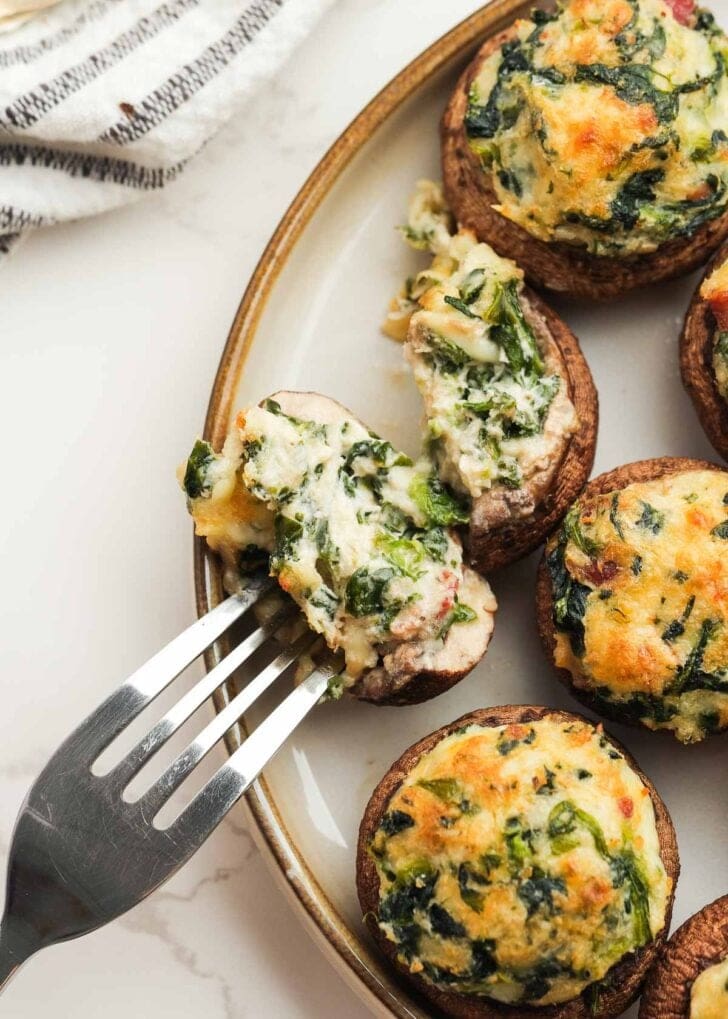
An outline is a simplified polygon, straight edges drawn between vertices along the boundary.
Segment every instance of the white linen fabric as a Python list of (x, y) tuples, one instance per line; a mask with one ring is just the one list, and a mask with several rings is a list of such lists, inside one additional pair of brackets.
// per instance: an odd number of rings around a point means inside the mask
[(27, 232), (36, 228), (104, 211), (136, 199), (173, 181), (210, 137), (243, 105), (257, 85), (270, 78), (332, 0), (67, 0), (0, 37), (0, 259), (9, 253)]

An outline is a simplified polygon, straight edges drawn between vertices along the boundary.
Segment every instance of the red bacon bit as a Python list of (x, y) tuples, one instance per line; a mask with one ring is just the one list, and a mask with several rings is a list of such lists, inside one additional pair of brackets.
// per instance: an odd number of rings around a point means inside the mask
[(728, 330), (728, 293), (724, 294), (717, 294), (708, 301), (715, 317), (719, 330)]
[(455, 601), (455, 595), (459, 586), (459, 582), (456, 574), (448, 568), (441, 572), (439, 579), (445, 588), (447, 593), (440, 603), (438, 610), (437, 618), (440, 619), (450, 612), (454, 605)]
[(618, 807), (625, 818), (632, 818), (634, 811), (634, 805), (633, 800), (629, 797), (623, 797), (618, 800)]
[(665, 0), (667, 6), (671, 9), (676, 20), (683, 25), (687, 25), (691, 23), (695, 11), (696, 5), (695, 0)]
[(594, 560), (584, 571), (584, 576), (596, 586), (600, 586), (605, 582), (609, 581), (615, 577), (619, 570), (619, 566), (616, 562), (609, 560), (602, 562), (598, 560)]

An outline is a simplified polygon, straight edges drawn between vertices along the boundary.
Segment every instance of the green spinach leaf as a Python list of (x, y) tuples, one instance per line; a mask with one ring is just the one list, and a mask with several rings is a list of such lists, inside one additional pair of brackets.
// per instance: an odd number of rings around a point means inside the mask
[(409, 494), (415, 504), (426, 520), (428, 526), (436, 525), (446, 527), (467, 523), (470, 515), (465, 506), (448, 491), (434, 475), (426, 476), (418, 475), (412, 483), (409, 489)]
[(183, 487), (189, 499), (209, 496), (212, 486), (207, 478), (207, 470), (215, 458), (213, 449), (209, 442), (197, 439), (188, 459), (183, 481)]

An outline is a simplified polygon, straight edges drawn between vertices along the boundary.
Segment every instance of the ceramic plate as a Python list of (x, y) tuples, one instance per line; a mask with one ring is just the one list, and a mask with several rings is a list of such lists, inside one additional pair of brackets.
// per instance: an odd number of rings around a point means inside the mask
[[(530, 4), (499, 0), (465, 21), (409, 66), (372, 102), (332, 148), (301, 191), (266, 250), (245, 295), (226, 346), (211, 399), (206, 438), (219, 445), (236, 408), (283, 388), (321, 391), (340, 400), (376, 430), (412, 453), (417, 447), (422, 407), (398, 346), (378, 331), (388, 300), (406, 276), (425, 262), (404, 246), (393, 227), (403, 219), (411, 187), (420, 176), (438, 176), (438, 121), (458, 71), (481, 40), (527, 10)], [(500, 606), (492, 645), (480, 666), (453, 690), (421, 706), (383, 709), (348, 699), (316, 709), (273, 762), (248, 797), (249, 809), (277, 873), (330, 957), (378, 1015), (424, 1016), (430, 1013), (381, 963), (365, 934), (355, 893), (354, 862), (357, 826), (370, 792), (391, 763), (415, 740), (473, 708), (506, 703), (535, 703), (580, 710), (556, 681), (542, 655), (534, 623), (535, 556), (491, 577)], [(601, 471), (631, 460), (665, 454), (714, 458), (679, 382), (677, 338), (695, 279), (690, 278), (600, 307), (558, 301), (558, 308), (580, 338), (600, 391), (602, 414), (596, 470)], [(676, 902), (675, 923), (728, 889), (728, 787), (723, 779), (728, 744), (720, 736), (697, 747), (680, 747), (664, 734), (651, 735), (610, 725), (655, 782), (676, 823), (684, 865)], [(216, 563), (197, 545), (196, 569), (199, 610), (205, 612), (223, 596)], [(240, 732), (229, 734), (229, 749), (239, 744)]]

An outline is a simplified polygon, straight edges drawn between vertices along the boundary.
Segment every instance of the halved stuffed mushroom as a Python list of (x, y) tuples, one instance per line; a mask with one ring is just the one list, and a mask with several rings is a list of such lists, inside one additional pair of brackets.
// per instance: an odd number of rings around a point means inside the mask
[(390, 336), (401, 340), (424, 404), (427, 449), (442, 480), (470, 505), (467, 545), (471, 564), (484, 573), (521, 557), (539, 545), (556, 525), (587, 480), (594, 460), (598, 419), (598, 399), (591, 375), (576, 338), (563, 321), (524, 283), (522, 270), (466, 230), (456, 231), (439, 186), (421, 180), (410, 206), (409, 221), (403, 232), (410, 245), (434, 253), (432, 264), (413, 277), (392, 304), (384, 329)]
[(367, 429), (339, 403), (316, 394), (283, 392), (239, 414), (219, 455), (206, 443), (198, 441), (181, 476), (197, 531), (223, 559), (227, 589), (234, 592), (252, 569), (267, 569), (302, 610), (310, 627), (323, 636), (330, 649), (344, 653), (345, 665), (340, 682), (357, 697), (380, 703), (401, 704), (422, 701), (443, 691), (470, 672), (485, 653), (492, 631), (496, 602), (486, 581), (463, 565), (461, 543), (451, 526), (467, 519), (460, 504), (436, 479), (428, 462), (415, 463)]

